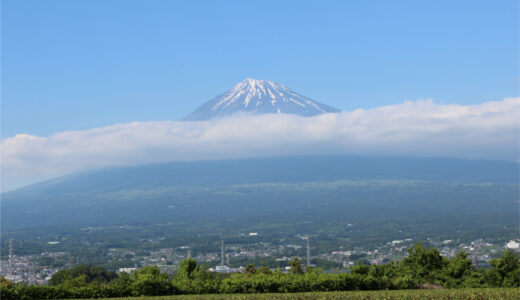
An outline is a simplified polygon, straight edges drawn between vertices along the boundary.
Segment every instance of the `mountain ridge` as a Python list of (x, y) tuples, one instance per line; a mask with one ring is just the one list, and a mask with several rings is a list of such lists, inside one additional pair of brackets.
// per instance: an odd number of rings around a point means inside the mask
[[(2, 193), (3, 196), (36, 190), (69, 181), (65, 186), (71, 189), (70, 180), (78, 180), (82, 182), (81, 178), (93, 176), (102, 182), (115, 184), (120, 178), (129, 176), (136, 180), (138, 174), (144, 175), (139, 182), (144, 183), (144, 179), (150, 176), (150, 171), (158, 177), (153, 180), (155, 184), (173, 183), (180, 184), (224, 184), (262, 182), (299, 182), (304, 181), (352, 179), (356, 180), (377, 179), (404, 179), (448, 182), (450, 181), (470, 183), (517, 183), (519, 163), (510, 161), (478, 160), (468, 160), (455, 158), (425, 157), (395, 157), (373, 156), (337, 155), (302, 155), (213, 160), (187, 161), (178, 161), (118, 167), (111, 167), (73, 173), (53, 178)], [(216, 175), (224, 168), (232, 175), (228, 178)], [(431, 169), (427, 174), (422, 171), (427, 168)]]
[[(518, 163), (502, 161), (477, 161), (442, 158), (366, 157), (341, 156), (307, 156), (205, 161), (175, 162), (87, 171), (65, 176), (2, 194), (2, 215), (0, 219), (2, 232), (32, 227), (67, 225), (104, 226), (108, 224), (129, 224), (195, 220), (203, 213), (205, 217), (217, 218), (242, 216), (257, 217), (262, 215), (279, 218), (286, 218), (293, 207), (305, 209), (307, 201), (314, 201), (317, 205), (324, 201), (333, 201), (343, 209), (347, 200), (354, 208), (364, 204), (367, 212), (374, 210), (370, 200), (372, 183), (377, 182), (382, 195), (380, 205), (393, 207), (404, 201), (417, 198), (430, 205), (442, 200), (441, 196), (434, 194), (405, 194), (383, 192), (387, 183), (397, 188), (411, 184), (444, 187), (462, 190), (471, 187), (473, 196), (480, 195), (478, 191), (496, 183), (509, 191), (507, 195), (516, 195), (518, 176)], [(357, 186), (364, 181), (367, 189), (361, 196), (345, 182), (339, 190), (337, 185), (345, 180)], [(317, 218), (316, 211), (299, 211), (312, 218)], [(289, 194), (283, 191), (287, 186), (291, 186)], [(304, 186), (309, 187), (305, 193), (299, 189)], [(335, 214), (338, 207), (328, 211)], [(320, 205), (323, 209), (328, 210), (327, 205)], [(323, 188), (313, 188), (316, 184)], [(391, 196), (393, 200), (383, 200)]]

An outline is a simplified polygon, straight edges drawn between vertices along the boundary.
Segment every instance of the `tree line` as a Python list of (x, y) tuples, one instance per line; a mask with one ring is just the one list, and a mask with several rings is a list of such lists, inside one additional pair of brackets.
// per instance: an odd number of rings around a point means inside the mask
[(0, 298), (5, 299), (54, 299), (77, 298), (97, 298), (186, 294), (231, 293), (275, 293), (332, 291), (434, 288), (520, 287), (520, 258), (517, 252), (506, 250), (500, 258), (490, 260), (490, 268), (475, 268), (464, 251), (449, 259), (442, 256), (437, 248), (425, 247), (419, 243), (408, 250), (408, 256), (400, 261), (377, 265), (357, 265), (352, 267), (348, 273), (326, 273), (319, 269), (308, 267), (304, 268), (298, 258), (294, 258), (289, 264), (291, 268), (287, 274), (278, 269), (273, 271), (264, 265), (259, 267), (252, 264), (247, 265), (244, 272), (227, 275), (212, 273), (204, 269), (192, 258), (182, 261), (176, 275), (171, 277), (155, 266), (145, 267), (130, 274), (125, 273), (117, 274), (96, 266), (79, 265), (73, 268), (56, 272), (46, 286), (19, 284), (0, 278)]

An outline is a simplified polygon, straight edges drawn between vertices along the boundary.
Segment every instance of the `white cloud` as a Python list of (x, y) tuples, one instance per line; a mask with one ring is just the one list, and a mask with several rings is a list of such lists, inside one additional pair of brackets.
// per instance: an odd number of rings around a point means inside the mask
[(469, 106), (437, 104), (430, 100), (420, 101), (408, 101), (401, 104), (334, 114), (327, 114), (309, 118), (286, 115), (235, 116), (217, 120), (198, 122), (152, 122), (120, 124), (88, 130), (61, 132), (48, 137), (43, 137), (21, 134), (3, 140), (1, 146), (2, 156), (3, 190), (72, 172), (110, 166), (120, 166), (179, 160), (218, 159), (297, 154), (321, 154), (334, 153), (380, 155), (447, 156), (452, 157), (518, 160), (519, 140), (520, 98), (509, 98), (502, 101), (492, 102)]

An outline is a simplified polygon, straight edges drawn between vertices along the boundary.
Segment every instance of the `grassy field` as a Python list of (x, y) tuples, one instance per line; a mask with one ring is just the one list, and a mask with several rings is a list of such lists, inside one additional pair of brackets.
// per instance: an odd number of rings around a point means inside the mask
[(304, 293), (272, 294), (252, 294), (196, 295), (186, 295), (153, 297), (123, 298), (114, 298), (112, 299), (166, 300), (186, 299), (191, 300), (200, 300), (207, 299), (211, 300), (228, 299), (232, 300), (253, 299), (263, 300), (280, 299), (294, 300), (301, 299), (311, 299), (315, 300), (322, 299), (353, 299), (360, 300), (379, 299), (383, 300), (420, 299), (467, 300), (486, 299), (520, 299), (520, 289), (491, 288), (487, 289), (459, 289), (437, 290), (408, 290), (386, 291), (364, 291), (342, 292), (326, 292)]

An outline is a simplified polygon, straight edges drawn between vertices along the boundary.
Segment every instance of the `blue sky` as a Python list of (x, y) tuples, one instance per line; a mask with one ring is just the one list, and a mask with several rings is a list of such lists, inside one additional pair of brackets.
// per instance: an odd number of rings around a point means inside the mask
[(439, 103), (477, 104), (518, 95), (519, 74), (518, 1), (205, 1), (44, 1), (4, 0), (2, 4), (2, 136), (6, 138), (22, 133), (44, 136), (68, 130), (80, 130), (135, 121), (179, 120), (198, 106), (247, 77), (277, 81), (304, 95), (326, 104), (345, 110), (396, 104), (408, 100), (432, 98)]

